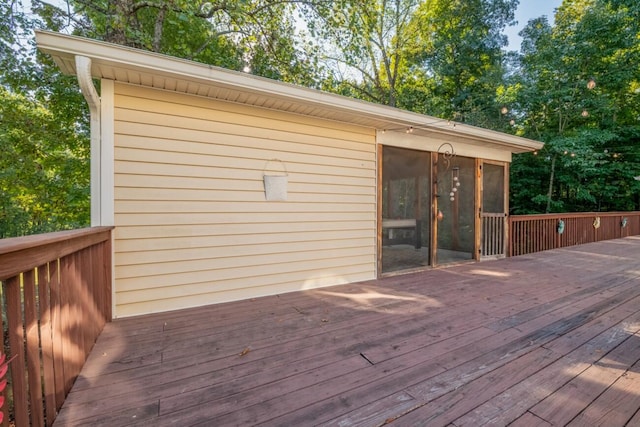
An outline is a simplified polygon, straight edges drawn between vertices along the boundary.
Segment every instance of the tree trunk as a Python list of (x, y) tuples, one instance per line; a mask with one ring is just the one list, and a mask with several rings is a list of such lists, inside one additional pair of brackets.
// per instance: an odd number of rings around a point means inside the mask
[(162, 7), (159, 11), (155, 23), (153, 45), (152, 47), (154, 52), (160, 52), (164, 21), (166, 13), (166, 8)]
[(546, 213), (550, 213), (551, 202), (552, 198), (555, 169), (556, 158), (555, 154), (552, 158), (551, 165), (551, 171), (550, 175), (548, 192), (547, 196), (547, 200)]

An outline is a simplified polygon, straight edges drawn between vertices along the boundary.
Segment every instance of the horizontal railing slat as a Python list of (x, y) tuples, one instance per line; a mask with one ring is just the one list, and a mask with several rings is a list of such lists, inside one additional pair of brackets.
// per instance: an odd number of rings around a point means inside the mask
[(52, 260), (60, 258), (109, 239), (112, 227), (94, 227), (78, 230), (73, 230), (39, 235), (5, 239), (0, 240), (0, 280), (4, 280)]

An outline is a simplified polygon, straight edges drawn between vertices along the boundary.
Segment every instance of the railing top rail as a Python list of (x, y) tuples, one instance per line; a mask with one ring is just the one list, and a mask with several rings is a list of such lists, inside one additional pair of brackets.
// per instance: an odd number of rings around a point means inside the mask
[(2, 239), (0, 239), (0, 256), (8, 253), (44, 245), (66, 241), (80, 237), (99, 233), (113, 229), (113, 226), (100, 226), (98, 227), (89, 227), (80, 229), (70, 230), (25, 236)]
[(101, 226), (35, 235), (4, 239), (0, 240), (0, 280), (6, 279), (50, 261), (104, 241), (110, 238), (110, 231), (115, 227), (109, 226)]
[(510, 218), (512, 221), (525, 220), (548, 219), (563, 218), (573, 218), (596, 217), (625, 216), (631, 216), (640, 215), (640, 212), (636, 211), (629, 211), (625, 212), (594, 212), (562, 213), (535, 214), (529, 215), (511, 215)]

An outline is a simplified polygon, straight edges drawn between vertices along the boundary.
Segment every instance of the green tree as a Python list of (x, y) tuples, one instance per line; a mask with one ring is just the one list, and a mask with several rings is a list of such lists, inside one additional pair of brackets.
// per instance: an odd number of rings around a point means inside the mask
[(60, 120), (46, 105), (20, 94), (12, 93), (0, 85), (0, 150), (3, 154), (0, 158), (0, 238), (87, 226), (89, 222), (89, 175), (87, 165), (89, 155), (84, 137), (76, 132), (76, 128)]
[(31, 32), (33, 28), (42, 24), (25, 14), (19, 1), (0, 0), (1, 9), (5, 14), (0, 25), (0, 66), (4, 71), (0, 76), (0, 150), (3, 154), (0, 158), (0, 238), (85, 226), (89, 225), (89, 160), (86, 110), (73, 78), (61, 74), (48, 58), (37, 54)]
[(519, 0), (427, 0), (420, 5), (413, 18), (411, 33), (418, 35), (412, 48), (414, 68), (419, 80), (427, 81), (425, 96), (429, 99), (424, 112), (441, 117), (491, 128), (505, 127), (500, 97), (505, 95), (503, 82), (505, 73), (503, 48), (508, 44), (502, 32), (506, 26), (514, 23), (514, 13)]
[(640, 187), (634, 177), (640, 175), (638, 156), (640, 149), (637, 143), (639, 88), (640, 7), (636, 2), (604, 0), (566, 0), (557, 12), (555, 26), (551, 27), (544, 18), (532, 20), (521, 34), (524, 38), (518, 74), (511, 82), (518, 94), (514, 107), (520, 114), (522, 134), (547, 142), (545, 149), (536, 155), (521, 155), (515, 159), (512, 169), (512, 205), (525, 212), (612, 210), (626, 210), (638, 207), (637, 200)]
[(419, 0), (379, 0), (366, 2), (349, 0), (342, 0), (334, 2), (312, 2), (299, 8), (307, 20), (307, 27), (312, 37), (311, 43), (315, 45), (315, 51), (320, 52), (321, 59), (326, 65), (325, 69), (329, 72), (327, 88), (337, 86), (338, 92), (381, 104), (396, 106), (401, 103), (398, 99), (401, 88), (405, 85), (407, 48), (415, 36), (409, 32), (409, 25), (415, 11), (419, 4)]
[(302, 47), (298, 46), (294, 17), (296, 1), (249, 0), (236, 2), (197, 0), (157, 0), (151, 1), (129, 0), (67, 0), (67, 8), (58, 8), (40, 0), (34, 0), (40, 15), (46, 17), (47, 28), (64, 26), (75, 34), (91, 38), (161, 53), (236, 70), (248, 70), (252, 73), (284, 81), (310, 86), (316, 83), (317, 71)]

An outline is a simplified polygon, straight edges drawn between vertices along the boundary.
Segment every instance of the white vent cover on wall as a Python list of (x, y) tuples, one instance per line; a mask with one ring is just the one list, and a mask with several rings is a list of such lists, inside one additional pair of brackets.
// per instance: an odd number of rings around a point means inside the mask
[[(282, 161), (278, 159), (270, 159), (266, 164), (263, 172), (263, 176), (265, 192), (265, 197), (267, 201), (286, 201), (287, 197), (288, 175), (286, 167)], [(268, 168), (275, 164), (279, 164), (280, 171), (274, 172)]]

